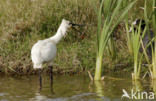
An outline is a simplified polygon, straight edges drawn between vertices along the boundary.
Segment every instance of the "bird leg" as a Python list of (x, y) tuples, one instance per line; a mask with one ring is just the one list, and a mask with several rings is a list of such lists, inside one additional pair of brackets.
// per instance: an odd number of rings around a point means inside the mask
[(42, 87), (42, 69), (39, 69), (38, 71), (39, 77), (40, 89), (41, 91)]
[(50, 74), (50, 85), (52, 92), (53, 90), (53, 67), (51, 66), (49, 66)]

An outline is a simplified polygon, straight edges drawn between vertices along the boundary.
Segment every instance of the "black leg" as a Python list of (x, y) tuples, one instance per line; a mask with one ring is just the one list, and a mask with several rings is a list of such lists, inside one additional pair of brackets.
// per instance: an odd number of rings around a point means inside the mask
[(51, 66), (49, 66), (50, 74), (50, 84), (51, 90), (53, 93), (53, 67)]
[(40, 87), (40, 91), (42, 88), (42, 69), (40, 69), (38, 71), (39, 75), (39, 79)]
[(49, 66), (50, 70), (50, 84), (53, 85), (53, 67), (51, 66)]

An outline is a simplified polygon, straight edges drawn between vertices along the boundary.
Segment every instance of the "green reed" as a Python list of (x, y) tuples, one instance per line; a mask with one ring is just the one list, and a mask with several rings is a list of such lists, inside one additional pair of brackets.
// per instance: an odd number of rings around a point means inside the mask
[[(96, 62), (96, 66), (94, 80), (101, 80), (101, 75), (102, 65), (103, 55), (106, 49), (108, 42), (108, 41), (114, 30), (119, 23), (125, 16), (128, 12), (131, 7), (133, 6), (136, 1), (134, 1), (130, 3), (123, 9), (123, 8), (121, 9), (123, 0), (102, 0), (100, 6), (98, 13), (98, 20), (97, 37), (97, 51)], [(103, 20), (104, 18), (104, 22)], [(103, 23), (103, 27), (102, 25)]]

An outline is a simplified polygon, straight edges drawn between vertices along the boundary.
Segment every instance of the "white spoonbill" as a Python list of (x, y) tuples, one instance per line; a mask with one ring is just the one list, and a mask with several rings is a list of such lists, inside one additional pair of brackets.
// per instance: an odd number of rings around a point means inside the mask
[(38, 42), (34, 44), (31, 50), (31, 57), (33, 64), (33, 68), (35, 69), (39, 69), (39, 73), (40, 87), (42, 87), (42, 79), (41, 72), (43, 67), (43, 63), (48, 63), (50, 69), (50, 73), (51, 85), (53, 80), (52, 73), (52, 64), (53, 60), (55, 57), (57, 52), (57, 48), (56, 46), (62, 38), (63, 37), (67, 36), (66, 35), (66, 33), (68, 29), (69, 28), (78, 24), (72, 24), (71, 22), (64, 19), (63, 19), (55, 35), (49, 38), (43, 40), (39, 40)]

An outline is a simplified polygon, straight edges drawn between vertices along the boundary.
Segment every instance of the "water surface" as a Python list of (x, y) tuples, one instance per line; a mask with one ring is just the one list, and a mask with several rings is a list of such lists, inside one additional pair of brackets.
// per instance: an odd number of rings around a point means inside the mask
[(38, 76), (25, 76), (19, 77), (1, 76), (0, 81), (0, 101), (121, 101), (121, 97), (123, 93), (122, 90), (124, 89), (128, 91), (129, 93), (131, 89), (135, 89), (134, 90), (138, 89), (142, 91), (149, 91), (153, 90), (152, 87), (151, 83), (147, 81), (143, 81), (133, 84), (131, 79), (127, 77), (125, 76), (127, 75), (114, 75), (109, 76), (103, 81), (95, 82), (91, 82), (88, 77), (88, 75), (84, 75), (80, 74), (82, 75), (75, 75), (69, 76), (71, 75), (66, 75), (54, 76), (54, 80), (53, 89), (52, 91), (50, 85), (49, 77), (45, 75), (43, 77), (43, 86), (41, 91), (39, 88)]

